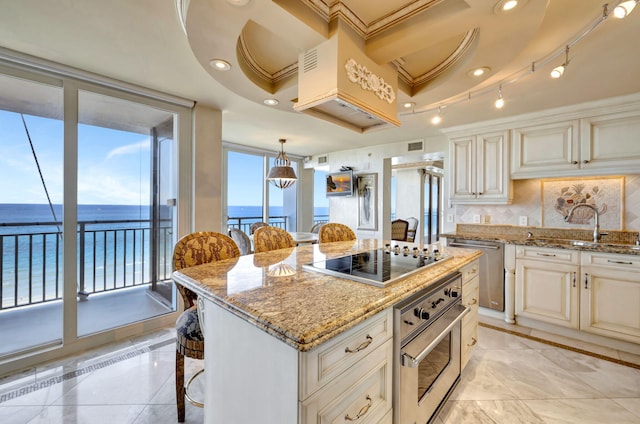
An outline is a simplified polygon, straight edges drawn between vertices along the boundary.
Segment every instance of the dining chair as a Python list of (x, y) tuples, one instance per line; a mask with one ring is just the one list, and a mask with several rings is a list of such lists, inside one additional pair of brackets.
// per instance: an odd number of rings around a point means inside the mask
[(295, 247), (296, 244), (292, 236), (285, 230), (277, 227), (269, 226), (264, 226), (257, 229), (253, 235), (254, 251), (258, 253), (281, 249)]
[(356, 240), (356, 236), (352, 229), (344, 224), (338, 223), (326, 223), (322, 225), (319, 231), (319, 243), (323, 243), (341, 241), (349, 241)]
[[(187, 288), (176, 283), (177, 288), (183, 300), (185, 309), (176, 321), (176, 357), (175, 374), (176, 398), (178, 422), (185, 422), (185, 398), (191, 403), (202, 408), (203, 404), (189, 398), (188, 389), (188, 382), (185, 386), (184, 375), (184, 356), (196, 359), (204, 359), (204, 337), (199, 320), (197, 309), (197, 295)], [(175, 244), (172, 261), (174, 271), (189, 267), (226, 259), (240, 257), (240, 252), (235, 242), (229, 237), (223, 234), (215, 232), (194, 232), (183, 237)], [(203, 371), (202, 369), (188, 380), (192, 382), (195, 376)]]
[(413, 217), (409, 217), (405, 219), (408, 223), (407, 236), (407, 241), (412, 242), (414, 242), (418, 225), (419, 220), (417, 218)]
[(399, 241), (407, 241), (408, 221), (400, 219), (397, 219), (391, 222), (391, 239)]
[(241, 230), (233, 227), (228, 230), (230, 236), (239, 248), (241, 255), (245, 255), (253, 253), (251, 246), (251, 240), (249, 236)]
[(268, 224), (264, 222), (257, 222), (250, 225), (250, 235), (253, 235), (257, 229), (263, 227), (268, 226)]
[(323, 225), (326, 223), (316, 223), (311, 227), (310, 232), (315, 233), (317, 234), (322, 226)]

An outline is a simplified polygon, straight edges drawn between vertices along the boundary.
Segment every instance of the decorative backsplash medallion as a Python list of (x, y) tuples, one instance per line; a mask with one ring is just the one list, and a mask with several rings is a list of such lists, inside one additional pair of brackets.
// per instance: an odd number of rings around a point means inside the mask
[(586, 207), (575, 209), (571, 222), (565, 222), (564, 218), (572, 207), (578, 204), (585, 204), (593, 206), (598, 210), (601, 229), (619, 230), (623, 228), (623, 213), (622, 200), (624, 196), (624, 177), (601, 177), (596, 179), (546, 180), (542, 180), (542, 227), (562, 227), (593, 226), (595, 214), (593, 209)]

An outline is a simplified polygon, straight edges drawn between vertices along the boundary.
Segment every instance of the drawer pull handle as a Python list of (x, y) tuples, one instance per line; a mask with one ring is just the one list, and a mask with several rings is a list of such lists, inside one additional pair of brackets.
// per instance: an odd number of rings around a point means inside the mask
[(354, 350), (352, 350), (348, 347), (345, 348), (345, 352), (348, 353), (355, 353), (365, 349), (366, 348), (372, 343), (373, 339), (370, 335), (367, 335), (366, 338), (367, 340), (363, 342)]
[(556, 257), (556, 254), (552, 254), (544, 253), (537, 252), (536, 254), (539, 256), (550, 257)]
[(576, 287), (576, 277), (577, 279), (576, 274), (577, 274), (574, 270), (573, 275), (573, 287)]
[(477, 299), (473, 298), (470, 302), (465, 305), (466, 306), (471, 306), (476, 304), (477, 303)]
[(620, 264), (627, 265), (633, 265), (633, 262), (629, 261), (625, 261), (611, 260), (607, 260), (608, 263)]
[(472, 342), (469, 344), (466, 345), (469, 347), (473, 346), (477, 344), (477, 340), (476, 338), (472, 338)]
[(368, 402), (367, 405), (363, 406), (355, 417), (350, 417), (348, 413), (345, 416), (345, 420), (350, 421), (354, 421), (358, 420), (368, 412), (373, 403), (371, 397), (367, 394), (366, 398)]

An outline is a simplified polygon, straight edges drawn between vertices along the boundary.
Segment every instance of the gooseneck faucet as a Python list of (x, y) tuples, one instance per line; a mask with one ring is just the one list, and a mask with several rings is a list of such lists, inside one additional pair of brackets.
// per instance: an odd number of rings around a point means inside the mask
[(575, 210), (580, 207), (586, 207), (592, 209), (594, 212), (594, 216), (595, 216), (594, 220), (593, 241), (596, 243), (600, 242), (601, 237), (599, 221), (599, 213), (596, 207), (590, 204), (583, 203), (579, 203), (572, 207), (564, 218), (564, 222), (569, 222)]

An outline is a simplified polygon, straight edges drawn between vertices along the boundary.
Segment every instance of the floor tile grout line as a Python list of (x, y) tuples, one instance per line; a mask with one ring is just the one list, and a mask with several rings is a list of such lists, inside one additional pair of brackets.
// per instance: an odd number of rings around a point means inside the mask
[(10, 400), (15, 399), (24, 395), (29, 394), (41, 389), (50, 387), (54, 385), (70, 379), (75, 378), (106, 367), (153, 351), (175, 342), (175, 338), (172, 338), (143, 347), (138, 346), (134, 346), (130, 352), (122, 353), (118, 355), (73, 371), (67, 372), (57, 376), (48, 377), (44, 380), (35, 382), (12, 390), (6, 393), (0, 394), (0, 404)]
[(534, 341), (582, 354), (604, 360), (621, 365), (627, 366), (631, 368), (640, 369), (640, 365), (604, 355), (599, 354), (582, 349), (551, 341), (541, 338), (506, 329), (486, 323), (478, 323), (479, 326), (528, 339)]

